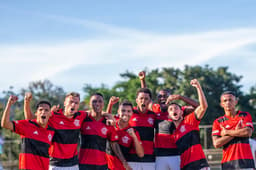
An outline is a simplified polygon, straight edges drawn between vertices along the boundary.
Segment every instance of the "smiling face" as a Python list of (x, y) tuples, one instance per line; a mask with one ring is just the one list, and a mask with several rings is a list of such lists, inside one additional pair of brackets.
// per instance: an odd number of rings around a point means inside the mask
[(35, 114), (37, 118), (35, 119), (37, 119), (37, 123), (41, 125), (43, 127), (45, 127), (46, 126), (51, 115), (50, 105), (49, 105), (45, 103), (41, 103), (43, 104), (39, 104)]
[(102, 96), (98, 95), (93, 95), (92, 97), (91, 95), (90, 102), (90, 106), (92, 110), (93, 111), (98, 114), (101, 114), (104, 106), (104, 101)]
[(133, 110), (131, 105), (120, 105), (118, 109), (118, 113), (121, 121), (122, 120), (123, 122), (127, 122), (125, 123), (129, 122), (130, 119), (133, 113)]
[(168, 107), (168, 112), (170, 119), (172, 119), (174, 121), (178, 121), (182, 119), (183, 117), (183, 112), (180, 106), (176, 104), (170, 104)]
[(167, 107), (166, 102), (169, 95), (169, 94), (166, 90), (163, 90), (159, 91), (159, 92), (157, 96), (158, 104), (160, 105), (161, 109), (166, 109), (167, 111)]
[(72, 116), (77, 112), (79, 107), (80, 99), (79, 97), (69, 95), (69, 96), (66, 97), (64, 103), (64, 108), (65, 106), (64, 112), (66, 113), (63, 113), (67, 116)]

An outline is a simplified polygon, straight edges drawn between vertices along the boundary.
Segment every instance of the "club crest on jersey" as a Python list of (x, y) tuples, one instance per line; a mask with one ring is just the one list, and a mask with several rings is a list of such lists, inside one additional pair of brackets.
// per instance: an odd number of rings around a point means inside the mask
[(180, 129), (181, 134), (182, 133), (186, 131), (186, 129), (184, 125), (182, 125)]
[(102, 134), (105, 135), (107, 134), (107, 128), (105, 127), (101, 129)]
[(127, 136), (123, 136), (125, 137), (122, 137), (122, 142), (126, 144), (128, 143), (129, 139)]
[(75, 118), (74, 125), (78, 127), (79, 125), (80, 127), (80, 120), (76, 119)]
[(52, 135), (50, 134), (49, 133), (48, 138), (48, 139), (50, 143), (52, 139)]
[(151, 125), (155, 124), (154, 123), (154, 119), (152, 118), (148, 118), (148, 123)]

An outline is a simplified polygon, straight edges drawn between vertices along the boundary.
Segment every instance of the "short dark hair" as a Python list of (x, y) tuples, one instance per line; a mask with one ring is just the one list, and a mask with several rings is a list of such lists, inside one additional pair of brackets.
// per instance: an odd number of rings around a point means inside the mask
[(80, 101), (80, 94), (76, 92), (69, 92), (71, 93), (67, 93), (66, 96), (67, 97), (71, 96), (74, 97), (78, 97)]
[(233, 91), (225, 91), (220, 95), (222, 96), (226, 94), (229, 94), (234, 96), (237, 97), (235, 92)]
[(99, 95), (97, 96), (101, 96), (104, 100), (104, 97), (102, 93), (96, 92), (92, 94), (91, 97), (94, 96)]
[(171, 90), (166, 88), (167, 89), (162, 89), (157, 92), (157, 97), (158, 97), (160, 92), (163, 91), (167, 93), (169, 97), (170, 93), (171, 95)]
[(140, 93), (144, 93), (149, 94), (151, 100), (152, 96), (152, 94), (150, 89), (146, 88), (141, 88), (139, 89), (138, 90), (136, 96), (137, 98), (139, 94)]
[(169, 106), (174, 105), (178, 106), (182, 111), (182, 108), (180, 104), (174, 102), (170, 102), (172, 103), (168, 104), (168, 109), (169, 107)]
[(50, 102), (49, 102), (45, 100), (43, 100), (39, 101), (36, 105), (36, 109), (37, 109), (41, 106), (40, 105), (44, 104), (49, 105), (50, 109), (51, 107), (51, 106)]
[(131, 102), (127, 100), (123, 100), (119, 105), (119, 107), (122, 106), (130, 106), (133, 110), (133, 106)]

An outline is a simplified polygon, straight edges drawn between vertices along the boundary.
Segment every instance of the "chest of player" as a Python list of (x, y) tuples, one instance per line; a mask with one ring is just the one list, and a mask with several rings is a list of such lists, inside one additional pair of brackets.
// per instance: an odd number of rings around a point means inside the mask
[(129, 133), (125, 131), (127, 130), (118, 130), (116, 131), (119, 138), (118, 141), (119, 145), (121, 145), (125, 147), (130, 148), (133, 142), (133, 141), (132, 137), (128, 134)]
[(25, 132), (24, 135), (21, 135), (21, 138), (26, 138), (31, 139), (35, 141), (39, 141), (44, 143), (51, 144), (52, 139), (55, 132), (52, 130), (47, 130), (49, 129), (34, 126), (31, 126), (27, 127)]
[(53, 116), (55, 117), (49, 120), (49, 124), (55, 129), (61, 129), (59, 130), (66, 129), (72, 129), (76, 130), (81, 128), (82, 121), (80, 116), (78, 116), (75, 118), (68, 118), (62, 115), (57, 115), (59, 116)]
[(134, 127), (138, 126), (139, 127), (149, 127), (154, 128), (154, 126), (155, 116), (152, 114), (145, 114), (141, 113), (137, 114), (136, 112), (136, 114), (134, 113), (130, 119), (129, 123), (130, 125), (130, 126)]
[(175, 124), (174, 126), (173, 122), (165, 120), (164, 121), (160, 121), (156, 124), (157, 128), (155, 129), (158, 129), (158, 133), (161, 134), (172, 134), (175, 129)]
[(94, 135), (99, 136), (103, 138), (107, 138), (109, 133), (110, 133), (110, 126), (108, 126), (102, 122), (98, 121), (88, 121), (90, 122), (85, 121), (82, 126), (81, 131), (83, 135)]
[(190, 142), (195, 139), (198, 138), (199, 138), (199, 132), (196, 127), (193, 126), (188, 124), (183, 124), (179, 126), (173, 133), (173, 137), (177, 143), (177, 141), (178, 141), (186, 143), (186, 141), (190, 141)]

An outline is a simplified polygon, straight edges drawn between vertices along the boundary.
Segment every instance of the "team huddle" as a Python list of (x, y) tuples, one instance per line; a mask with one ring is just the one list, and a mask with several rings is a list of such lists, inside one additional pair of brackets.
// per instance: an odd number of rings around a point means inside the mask
[[(57, 106), (52, 106), (49, 101), (39, 101), (34, 115), (31, 110), (30, 105), (32, 98), (32, 93), (26, 93), (24, 100), (24, 108), (25, 120), (11, 121), (9, 117), (11, 106), (19, 99), (15, 96), (10, 96), (2, 117), (1, 126), (14, 132), (20, 135), (22, 140), (22, 148), (19, 158), (19, 169), (40, 170), (108, 170), (181, 170), (208, 170), (210, 168), (200, 143), (199, 125), (201, 120), (204, 116), (208, 106), (207, 101), (201, 86), (198, 80), (194, 79), (190, 81), (190, 85), (196, 88), (199, 102), (177, 94), (170, 94), (169, 90), (164, 89), (159, 91), (157, 97), (157, 103), (153, 103), (151, 91), (147, 88), (145, 80), (145, 72), (140, 72), (139, 76), (141, 83), (141, 88), (137, 91), (136, 98), (136, 102), (137, 106), (133, 106), (131, 102), (126, 100), (120, 102), (118, 109), (118, 113), (114, 116), (111, 114), (113, 105), (119, 102), (119, 97), (113, 96), (110, 98), (106, 112), (103, 111), (104, 103), (103, 93), (96, 93), (90, 96), (90, 111), (79, 110), (80, 98), (79, 93), (72, 92), (67, 94), (64, 101), (64, 109)], [(218, 148), (223, 147), (222, 169), (228, 170), (239, 169), (255, 169), (253, 157), (249, 143), (249, 137), (252, 135), (253, 127), (251, 115), (247, 112), (241, 111), (237, 111), (235, 107), (238, 101), (235, 94), (230, 91), (225, 91), (220, 97), (220, 104), (226, 114), (213, 122), (212, 137), (214, 147)], [(187, 104), (183, 107), (174, 101), (181, 100)]]

